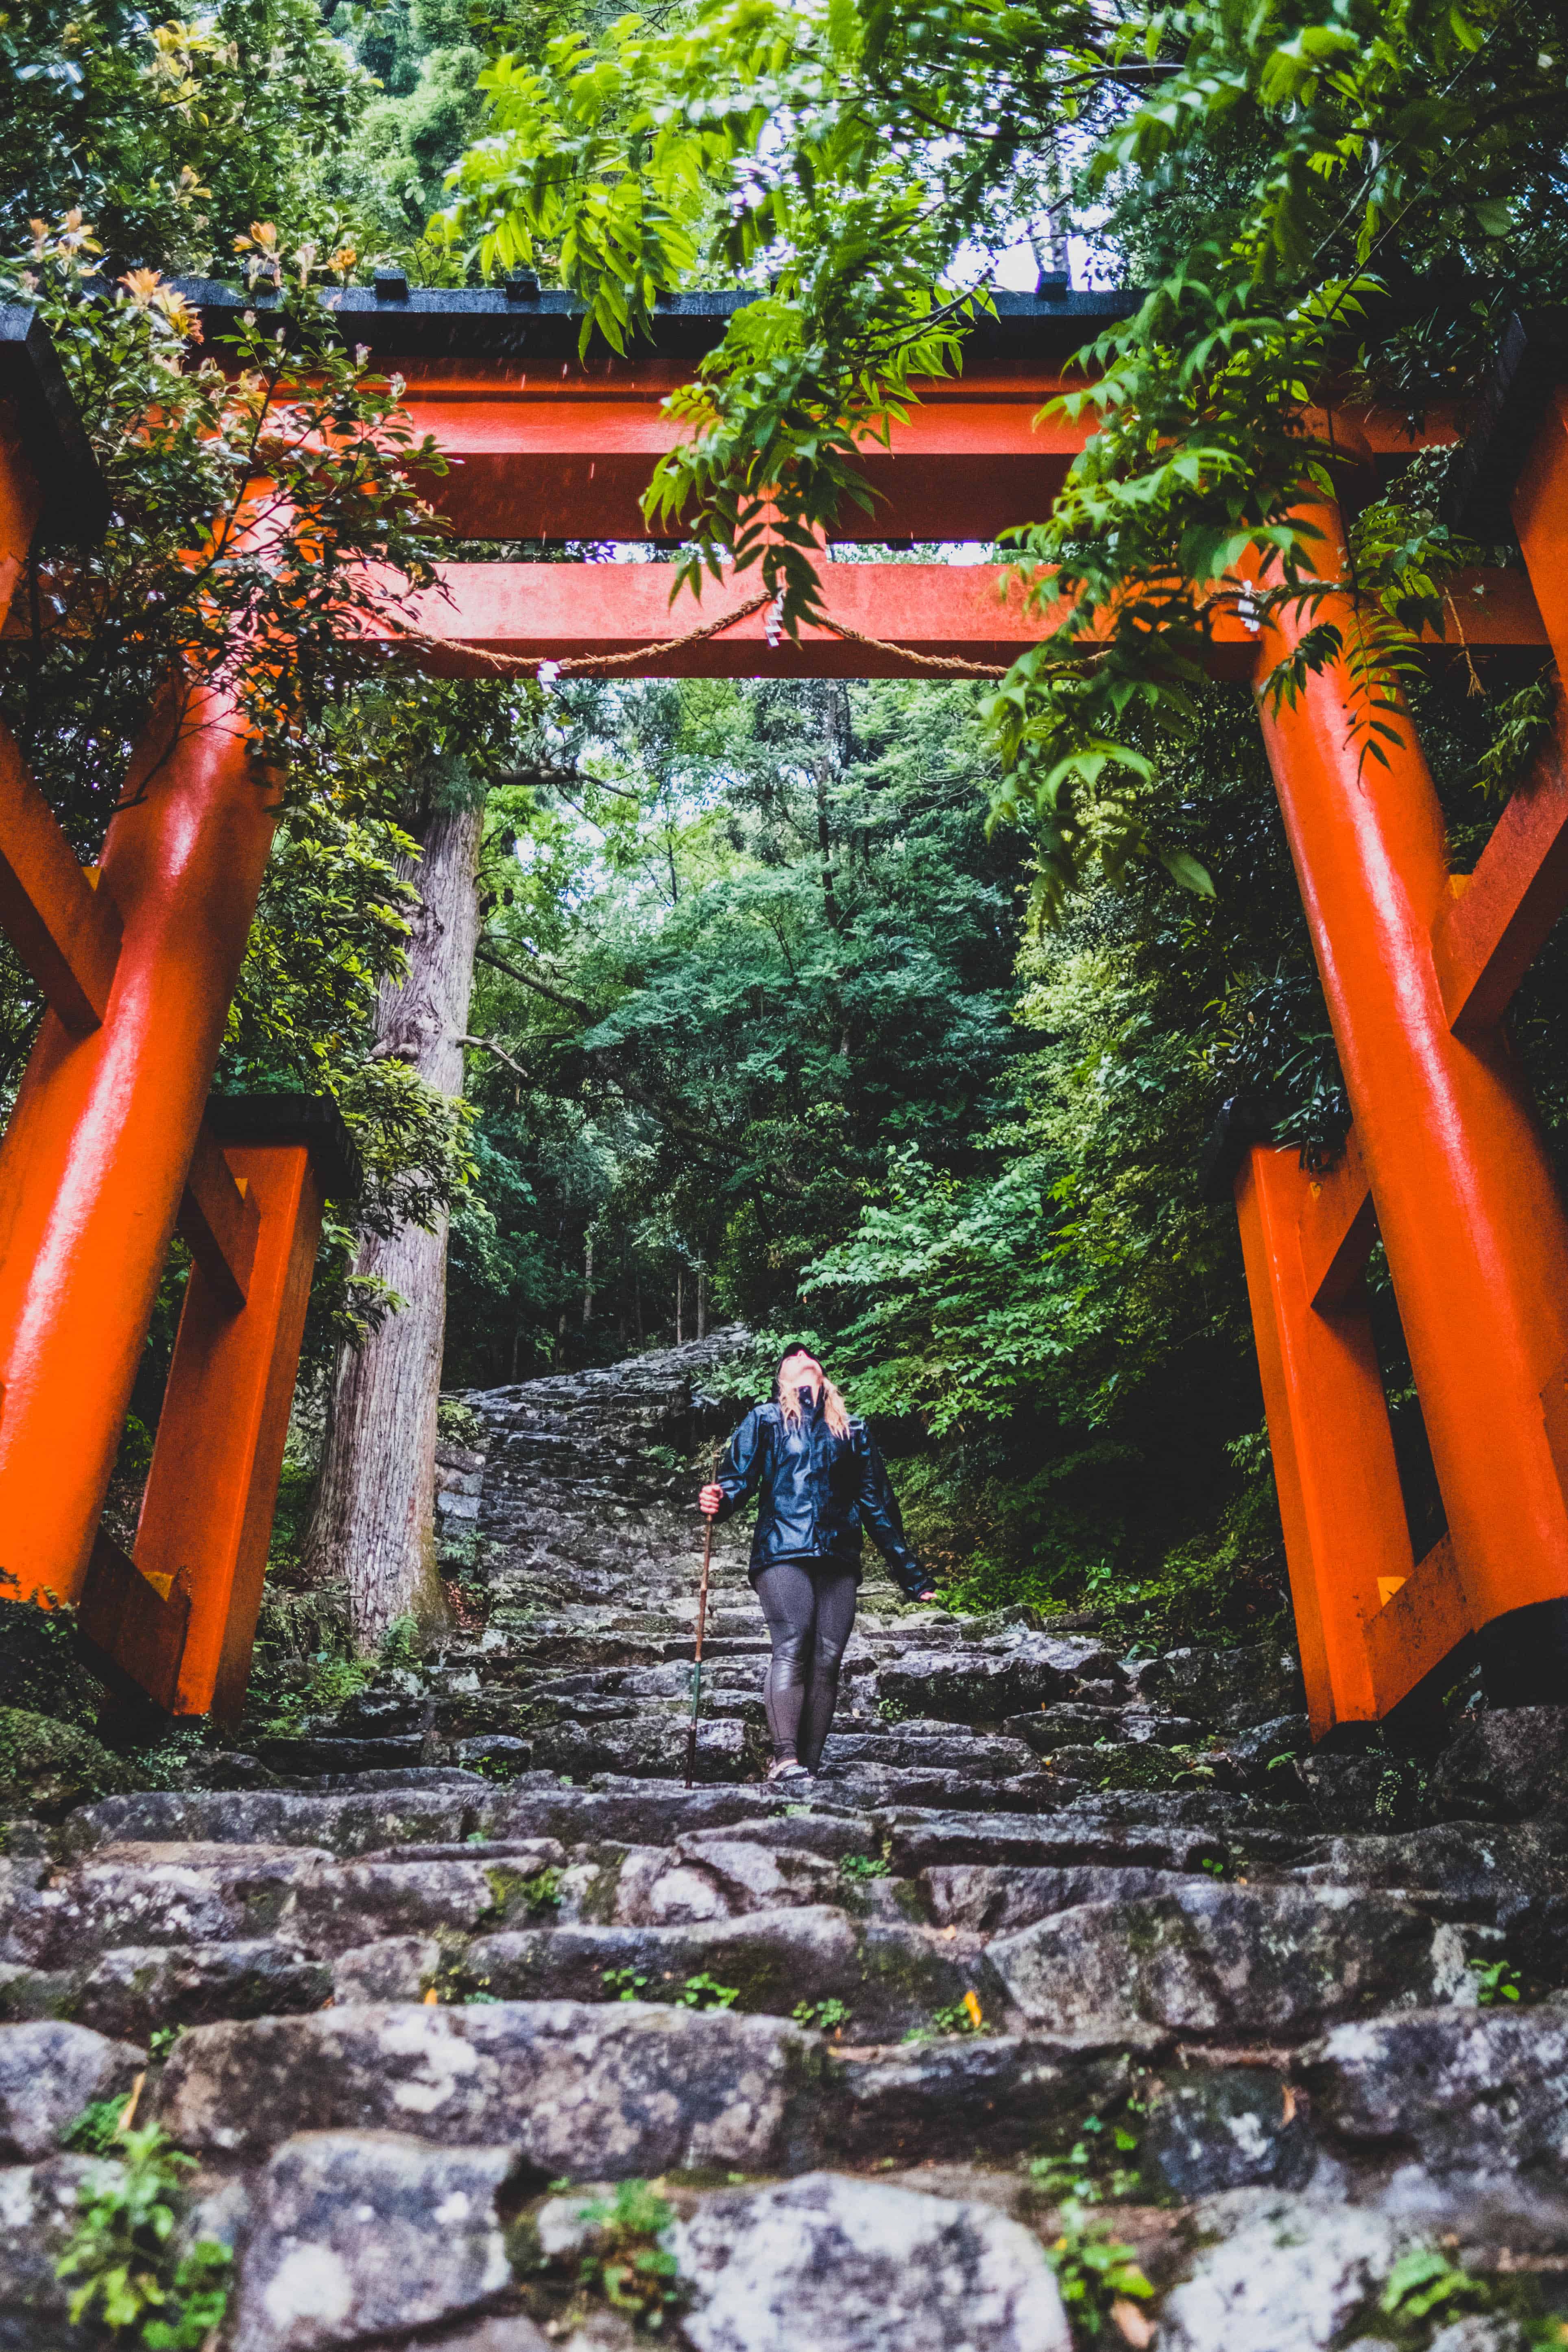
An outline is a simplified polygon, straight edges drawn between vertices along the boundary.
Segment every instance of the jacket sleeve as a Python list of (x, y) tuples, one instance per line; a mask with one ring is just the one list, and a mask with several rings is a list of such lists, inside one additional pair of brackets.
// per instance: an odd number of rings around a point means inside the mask
[(910, 1596), (919, 1591), (927, 1580), (906, 1537), (900, 1508), (881, 1457), (868, 1431), (861, 1430), (862, 1477), (858, 1500), (862, 1523), (878, 1545), (895, 1581)]
[(765, 1428), (760, 1411), (754, 1407), (746, 1416), (729, 1443), (714, 1481), (721, 1487), (723, 1497), (716, 1518), (721, 1522), (736, 1513), (756, 1492), (763, 1474), (765, 1448)]

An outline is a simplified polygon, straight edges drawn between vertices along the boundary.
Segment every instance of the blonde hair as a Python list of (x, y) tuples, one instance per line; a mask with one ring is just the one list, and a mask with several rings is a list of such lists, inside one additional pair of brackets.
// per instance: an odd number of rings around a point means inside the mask
[[(823, 1410), (827, 1423), (836, 1436), (845, 1440), (849, 1435), (850, 1421), (847, 1407), (838, 1389), (824, 1370), (822, 1374)], [(782, 1364), (777, 1384), (780, 1409), (786, 1426), (793, 1429), (801, 1423), (803, 1417), (799, 1389), (784, 1387)]]

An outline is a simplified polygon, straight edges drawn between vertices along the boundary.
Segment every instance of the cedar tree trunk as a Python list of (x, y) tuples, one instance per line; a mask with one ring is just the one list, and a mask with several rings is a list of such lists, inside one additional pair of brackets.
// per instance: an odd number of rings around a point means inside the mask
[[(307, 1566), (316, 1577), (346, 1579), (355, 1642), (372, 1649), (395, 1618), (411, 1613), (430, 1622), (443, 1613), (434, 1538), (435, 1450), (446, 1311), (447, 1221), (443, 1214), (434, 1231), (405, 1224), (389, 1238), (369, 1236), (360, 1250), (355, 1271), (380, 1277), (406, 1301), (362, 1348), (345, 1348), (340, 1357), (323, 1465), (307, 1549)], [(432, 816), (425, 831), (423, 858), (415, 874), (423, 900), (415, 916), (405, 982), (383, 990), (375, 1052), (402, 1058), (427, 1083), (450, 1096), (459, 1095), (479, 919), (476, 877), (483, 815), (478, 807)]]

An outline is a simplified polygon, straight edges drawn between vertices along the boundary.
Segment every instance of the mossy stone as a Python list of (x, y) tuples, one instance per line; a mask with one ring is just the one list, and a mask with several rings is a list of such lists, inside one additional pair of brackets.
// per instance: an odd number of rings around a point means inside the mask
[(33, 1710), (61, 1722), (87, 1727), (92, 1725), (103, 1702), (103, 1690), (76, 1655), (75, 1611), (6, 1597), (15, 1588), (15, 1579), (0, 1568), (0, 1707)]
[(29, 1812), (52, 1820), (77, 1807), (110, 1794), (127, 1792), (135, 1786), (135, 1777), (122, 1761), (88, 1731), (26, 1708), (0, 1706), (0, 1817)]

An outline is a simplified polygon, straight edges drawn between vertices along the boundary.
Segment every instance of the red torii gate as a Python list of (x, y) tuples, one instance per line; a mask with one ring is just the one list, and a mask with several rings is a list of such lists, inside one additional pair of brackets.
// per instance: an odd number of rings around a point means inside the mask
[[(1414, 734), (1363, 772), (1347, 739), (1345, 680), (1330, 670), (1263, 727), (1354, 1114), (1343, 1160), (1319, 1177), (1229, 1118), (1208, 1175), (1236, 1190), (1314, 1734), (1386, 1715), (1479, 1626), (1568, 1592), (1568, 1223), (1501, 1024), (1510, 992), (1568, 895), (1568, 747), (1556, 746), (1510, 804), (1473, 877), (1450, 877), (1435, 793)], [(50, 1006), (0, 1151), (0, 1563), (24, 1591), (74, 1600), (105, 1664), (174, 1715), (237, 1709), (245, 1685), (323, 1192), (342, 1179), (340, 1141), (312, 1105), (208, 1102), (208, 1089), (271, 838), (237, 717), (216, 704), (169, 751), (158, 717), (132, 769), (157, 774), (112, 822), (97, 874), (84, 876), (10, 742), (0, 738), (0, 919)], [(400, 369), (416, 432), (434, 431), (456, 465), (431, 490), (463, 537), (641, 541), (640, 490), (672, 430), (658, 404), (719, 336), (735, 298), (691, 296), (661, 306), (652, 352), (580, 364), (563, 297), (407, 292), (394, 278), (340, 298), (344, 331)], [(964, 377), (940, 383), (866, 465), (882, 503), (844, 538), (983, 540), (1043, 511), (1081, 441), (1081, 428), (1034, 420), (1115, 298), (1005, 298), (972, 339)], [(669, 611), (663, 565), (449, 565), (447, 600), (426, 600), (415, 656), (439, 674), (484, 674), (489, 656), (572, 660), (651, 649), (627, 675), (918, 675), (918, 664), (824, 631), (770, 646), (760, 614), (671, 655), (655, 650), (691, 622)], [(1568, 627), (1559, 544), (1568, 524), (1568, 403), (1551, 349), (1515, 335), (1501, 421), (1473, 450), (1471, 495), (1496, 499), (1509, 446), (1527, 458), (1511, 503), (1530, 575), (1492, 575), (1462, 604), (1471, 645), (1562, 656)], [(910, 649), (1001, 664), (1048, 630), (986, 566), (826, 563), (826, 606), (844, 626)], [(0, 310), (0, 624), (51, 486), (90, 504), (92, 480), (41, 329)], [(1361, 1276), (1376, 1229), (1387, 1251), (1450, 1530), (1421, 1564), (1413, 1562)], [(102, 1503), (170, 1235), (178, 1226), (195, 1259), (132, 1561), (100, 1534)], [(1366, 485), (1413, 446), (1401, 420), (1369, 410), (1334, 422)], [(1289, 647), (1291, 630), (1235, 626), (1215, 647), (1216, 673), (1256, 681)], [(188, 284), (212, 338), (246, 298)], [(749, 581), (708, 594), (701, 619), (749, 602)]]

